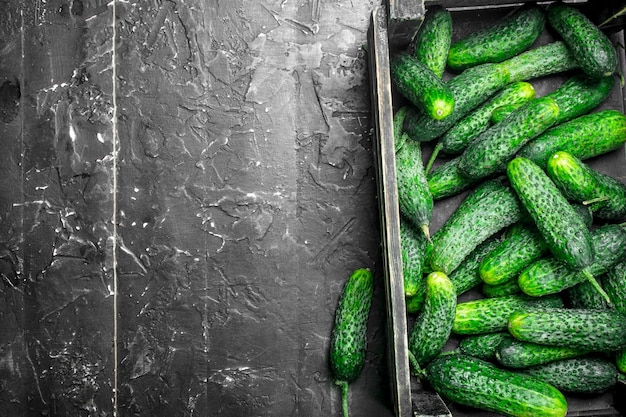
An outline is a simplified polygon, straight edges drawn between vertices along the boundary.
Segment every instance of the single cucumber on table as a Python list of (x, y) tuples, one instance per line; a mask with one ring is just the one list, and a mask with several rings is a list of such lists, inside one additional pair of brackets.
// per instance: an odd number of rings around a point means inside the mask
[(512, 337), (502, 341), (495, 350), (495, 355), (497, 362), (506, 367), (518, 369), (549, 363), (559, 360), (582, 356), (590, 352), (585, 349), (575, 348), (567, 346), (553, 346), (543, 345), (531, 342), (522, 341)]
[[(604, 274), (620, 261), (626, 254), (626, 230), (622, 226), (615, 224), (605, 224), (591, 231), (591, 241), (595, 254), (593, 262), (583, 271), (570, 268), (567, 264), (555, 257), (545, 257), (536, 261), (523, 270), (518, 277), (518, 283), (523, 292), (532, 296), (540, 296), (558, 293), (574, 286), (588, 279), (588, 273), (592, 276), (600, 276)], [(595, 289), (610, 304), (610, 298), (597, 280), (589, 281)]]
[(334, 383), (342, 388), (342, 408), (344, 417), (348, 416), (348, 385), (358, 377), (365, 363), (367, 344), (367, 324), (373, 296), (374, 281), (372, 272), (367, 267), (356, 270), (350, 275), (343, 288), (336, 310), (330, 345), (330, 366)]
[(626, 142), (626, 116), (618, 110), (608, 109), (580, 116), (569, 121), (551, 128), (527, 144), (518, 152), (518, 156), (528, 158), (545, 170), (549, 158), (558, 151), (565, 151), (582, 160), (602, 155), (619, 148)]
[(506, 330), (501, 332), (488, 333), (466, 336), (459, 343), (459, 351), (463, 354), (478, 358), (479, 359), (492, 361), (496, 359), (496, 351), (498, 347), (504, 340), (511, 339), (512, 337)]
[(557, 2), (549, 5), (546, 10), (549, 25), (558, 33), (574, 54), (582, 70), (591, 77), (597, 78), (613, 74), (617, 66), (617, 53), (610, 39), (583, 13), (571, 6)]
[(497, 173), (504, 172), (508, 163), (522, 146), (552, 126), (556, 121), (559, 114), (559, 108), (554, 100), (548, 97), (542, 97), (531, 100), (499, 123), (492, 126), (482, 133), (471, 142), (460, 156), (459, 169), (462, 175), (474, 179), (484, 178)]
[(545, 297), (531, 297), (524, 295), (509, 295), (511, 296), (479, 299), (458, 303), (457, 305), (452, 328), (453, 333), (464, 335), (473, 335), (507, 330), (508, 316), (515, 311), (546, 307), (563, 307), (563, 301), (558, 295), (554, 295)]
[(440, 354), (450, 335), (457, 300), (456, 292), (451, 281), (443, 272), (432, 272), (426, 277), (425, 282), (426, 287), (425, 300), (422, 310), (417, 317), (408, 336), (408, 345), (412, 363), (416, 370), (422, 369), (433, 359)]
[(572, 52), (563, 41), (556, 41), (551, 43), (539, 46), (517, 55), (501, 63), (510, 73), (510, 82), (525, 81), (550, 75), (561, 73), (575, 69), (580, 67)]
[(582, 357), (578, 358), (570, 358), (535, 366), (521, 371), (524, 375), (529, 375), (552, 385), (563, 392), (570, 393), (596, 394), (605, 392), (615, 386), (620, 378), (619, 373), (614, 363), (600, 357)]
[(522, 207), (512, 189), (497, 180), (490, 180), (479, 185), (467, 196), (456, 210), (433, 236), (429, 259), (432, 271), (440, 271), (450, 275), (470, 253), (483, 241), (509, 225), (521, 220), (524, 215)]
[(515, 417), (564, 417), (567, 412), (567, 401), (561, 392), (551, 385), (529, 376), (513, 371), (500, 368), (489, 362), (463, 354), (451, 354), (440, 356), (431, 362), (425, 370), (424, 377), (436, 391), (445, 398), (460, 404)]
[(486, 63), (497, 63), (517, 55), (529, 48), (541, 34), (545, 26), (546, 17), (542, 8), (534, 6), (520, 8), (496, 22), (480, 30), (474, 32), (452, 43), (449, 49), (447, 64), (453, 71), (460, 71), (473, 66)]
[(405, 53), (400, 53), (392, 58), (390, 62), (390, 71), (392, 80), (398, 91), (414, 105), (430, 117), (436, 120), (442, 120), (449, 116), (452, 112), (455, 106), (453, 93), (445, 83), (427, 67), (416, 58)]
[(462, 294), (479, 285), (482, 281), (478, 273), (478, 269), (484, 256), (491, 252), (499, 244), (500, 240), (497, 238), (490, 238), (475, 248), (462, 262), (449, 276), (455, 287), (457, 296)]
[(615, 310), (574, 309), (566, 308), (546, 308), (512, 312), (508, 319), (508, 330), (516, 339), (540, 344), (555, 346), (565, 346), (597, 352), (610, 352), (626, 347), (626, 314)]
[(516, 82), (505, 87), (491, 98), (471, 112), (448, 130), (438, 141), (432, 153), (429, 161), (426, 167), (426, 172), (429, 172), (432, 165), (437, 156), (440, 151), (449, 154), (461, 154), (474, 138), (489, 128), (492, 114), (494, 110), (506, 105), (512, 105), (519, 106), (529, 101), (534, 98), (536, 93), (534, 88), (530, 83), (524, 82)]
[(422, 230), (426, 237), (430, 239), (429, 226), (431, 220), (434, 202), (425, 173), (422, 158), (421, 143), (406, 138), (403, 145), (396, 153), (396, 174), (398, 197), (399, 210), (404, 216)]
[(626, 185), (617, 179), (593, 169), (579, 159), (565, 151), (558, 151), (548, 161), (546, 171), (550, 177), (561, 191), (569, 200), (579, 203), (588, 204), (596, 217), (611, 220), (622, 220), (626, 215)]
[(429, 187), (432, 196), (435, 201), (450, 197), (469, 189), (481, 181), (468, 178), (462, 175), (458, 168), (460, 157), (456, 157), (440, 165), (426, 174)]
[(404, 282), (404, 292), (406, 297), (411, 297), (417, 295), (423, 285), (423, 265), (426, 249), (428, 242), (422, 231), (416, 228), (413, 223), (401, 215), (400, 222), (400, 238), (402, 267)]
[(451, 90), (454, 100), (454, 109), (452, 113), (442, 120), (437, 120), (420, 111), (413, 105), (407, 113), (404, 122), (404, 130), (411, 139), (424, 142), (431, 141), (439, 137), (458, 122), (463, 117), (509, 83), (509, 75), (508, 70), (497, 64), (483, 64), (478, 66), (467, 69), (446, 82), (447, 87)]
[(452, 18), (450, 12), (445, 8), (438, 6), (431, 6), (426, 13), (423, 21), (414, 39), (414, 56), (440, 78), (442, 78), (445, 70), (448, 53), (451, 44), (452, 36)]

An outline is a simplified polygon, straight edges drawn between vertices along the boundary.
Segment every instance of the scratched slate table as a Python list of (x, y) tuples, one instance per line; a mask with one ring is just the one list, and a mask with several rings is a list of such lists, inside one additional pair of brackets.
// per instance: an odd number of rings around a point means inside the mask
[(327, 354), (334, 311), (344, 281), (353, 269), (366, 266), (375, 270), (377, 285), (370, 320), (367, 365), (351, 388), (352, 415), (391, 415), (385, 358), (384, 305), (366, 59), (364, 48), (373, 1), (210, 0), (154, 1), (62, 0), (36, 1), (0, 0), (0, 280), (0, 416), (311, 416), (340, 414), (339, 392), (330, 379)]

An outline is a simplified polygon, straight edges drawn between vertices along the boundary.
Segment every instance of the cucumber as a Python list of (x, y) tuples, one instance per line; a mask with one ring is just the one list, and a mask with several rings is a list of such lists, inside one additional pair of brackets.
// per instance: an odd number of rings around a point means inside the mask
[[(586, 280), (567, 289), (565, 294), (568, 307), (573, 308), (598, 309), (606, 309), (610, 307), (602, 295), (598, 293), (592, 284)], [(612, 300), (611, 295), (607, 293)]]
[(409, 350), (412, 356), (411, 362), (418, 370), (424, 367), (441, 352), (450, 335), (456, 304), (456, 292), (451, 281), (443, 272), (432, 272), (425, 278), (426, 291), (425, 300), (422, 310), (415, 321), (408, 337)]
[(514, 111), (521, 107), (522, 104), (508, 104), (500, 106), (494, 109), (491, 115), (491, 119), (490, 120), (493, 125), (503, 120)]
[(405, 301), (407, 313), (411, 314), (415, 314), (420, 312), (423, 306), (425, 299), (425, 286), (423, 285), (418, 288), (416, 293), (412, 296), (408, 297), (407, 296)]
[(498, 347), (503, 340), (511, 339), (513, 337), (507, 332), (497, 332), (495, 333), (490, 333), (467, 336), (462, 339), (459, 343), (459, 351), (463, 354), (475, 357), (479, 359), (492, 361), (496, 359), (495, 353)]
[(556, 41), (551, 43), (539, 46), (524, 52), (500, 63), (510, 72), (510, 82), (526, 81), (532, 79), (544, 77), (550, 75), (564, 72), (579, 68), (579, 65), (572, 52), (563, 41)]
[(348, 417), (348, 385), (358, 377), (365, 363), (367, 344), (366, 332), (369, 313), (373, 296), (374, 281), (372, 272), (365, 267), (354, 271), (349, 277), (344, 286), (337, 306), (330, 344), (330, 368), (335, 383), (342, 388), (342, 406), (344, 417)]
[(505, 87), (491, 98), (460, 120), (441, 137), (434, 149), (426, 168), (426, 172), (429, 172), (431, 167), (439, 152), (442, 151), (448, 154), (461, 154), (471, 141), (481, 133), (489, 128), (490, 124), (491, 116), (494, 110), (505, 105), (520, 105), (527, 102), (535, 97), (535, 89), (530, 83), (524, 82), (516, 82)]
[(452, 39), (452, 18), (450, 12), (444, 8), (439, 6), (432, 6), (428, 10), (422, 23), (414, 39), (414, 56), (440, 78), (442, 78), (446, 67), (446, 62)]
[(533, 377), (550, 384), (563, 392), (570, 393), (596, 394), (606, 392), (617, 384), (619, 378), (619, 374), (615, 364), (601, 357), (583, 357), (579, 358), (571, 358), (536, 366), (523, 370), (522, 373)]
[(445, 83), (451, 91), (454, 99), (454, 111), (444, 119), (437, 120), (420, 111), (414, 106), (407, 112), (404, 122), (404, 131), (414, 140), (425, 142), (430, 141), (439, 137), (475, 108), (509, 83), (509, 74), (507, 69), (497, 64), (483, 64), (463, 71)]
[(507, 173), (512, 186), (523, 205), (533, 220), (555, 258), (562, 260), (570, 269), (582, 270), (592, 264), (595, 254), (590, 231), (580, 217), (543, 170), (529, 159), (517, 157), (508, 164)]
[(453, 71), (460, 71), (473, 66), (486, 63), (498, 63), (517, 55), (529, 48), (537, 39), (545, 27), (546, 17), (542, 8), (536, 7), (523, 7), (504, 17), (494, 24), (472, 33), (467, 36), (452, 43), (449, 49), (447, 64)]
[(612, 266), (602, 278), (602, 284), (612, 301), (613, 307), (619, 311), (626, 313), (626, 260), (621, 260), (621, 261)]
[(416, 58), (405, 53), (401, 53), (393, 57), (390, 62), (390, 72), (393, 83), (401, 94), (412, 104), (422, 111), (429, 117), (436, 120), (442, 120), (449, 116), (452, 112), (455, 106), (453, 93), (445, 83), (427, 67)]
[(564, 308), (547, 308), (524, 311), (516, 311), (509, 316), (508, 325), (509, 332), (517, 339), (545, 345), (558, 346), (565, 346), (599, 352), (610, 352), (626, 347), (626, 314), (615, 310), (574, 309)]
[(582, 70), (591, 77), (597, 78), (613, 74), (617, 65), (617, 54), (610, 40), (596, 25), (577, 9), (561, 3), (553, 3), (547, 7), (546, 11), (549, 25), (558, 33), (574, 54)]
[(565, 151), (582, 160), (592, 158), (620, 148), (626, 141), (626, 116), (619, 111), (611, 109), (607, 109), (580, 116), (568, 122), (553, 127), (526, 145), (518, 152), (518, 156), (528, 158), (545, 169), (549, 158), (558, 151)]
[[(613, 220), (622, 220), (626, 215), (626, 186), (620, 181), (608, 175), (599, 172), (593, 169), (579, 159), (565, 151), (558, 151), (548, 160), (546, 171), (550, 177), (561, 191), (569, 200), (589, 205), (595, 216), (602, 219)], [(592, 200), (597, 202), (589, 204)]]
[(408, 106), (404, 106), (397, 110), (393, 117), (393, 128), (394, 144), (395, 152), (397, 152), (402, 146), (407, 137), (408, 136), (403, 134), (403, 128), (404, 118), (407, 112)]
[(457, 157), (440, 165), (431, 171), (427, 172), (427, 180), (432, 197), (434, 201), (440, 200), (449, 197), (453, 196), (471, 188), (474, 185), (481, 181), (479, 180), (469, 179), (461, 174), (458, 167), (461, 158)]
[(411, 297), (417, 294), (423, 285), (423, 265), (426, 249), (428, 242), (421, 230), (415, 228), (413, 224), (404, 217), (400, 217), (400, 236), (402, 268), (404, 281), (404, 292), (406, 297)]
[(588, 350), (566, 346), (550, 346), (518, 340), (512, 337), (502, 341), (495, 350), (495, 355), (497, 362), (506, 367), (518, 369), (545, 364), (559, 360), (577, 357), (587, 354)]
[(452, 354), (441, 356), (432, 361), (425, 371), (426, 378), (435, 391), (447, 399), (460, 404), (515, 417), (564, 417), (567, 412), (567, 403), (563, 394), (551, 385), (531, 377), (510, 370), (502, 369), (489, 362), (463, 354)]
[(522, 293), (521, 289), (516, 279), (514, 279), (500, 284), (494, 285), (483, 283), (482, 288), (482, 292), (485, 297), (493, 298), (494, 297), (503, 297), (515, 294), (519, 294)]
[(555, 123), (559, 112), (559, 108), (554, 100), (548, 97), (540, 97), (532, 100), (511, 114), (499, 123), (494, 125), (475, 138), (467, 147), (460, 157), (459, 168), (462, 175), (474, 179), (480, 179), (500, 172), (504, 172), (508, 163), (515, 155), (523, 145), (545, 131)]
[(499, 243), (499, 239), (493, 237), (492, 239), (488, 239), (473, 250), (450, 275), (449, 278), (454, 284), (457, 296), (462, 294), (477, 286), (482, 282), (478, 272), (478, 268), (484, 256), (493, 250)]
[(421, 143), (406, 139), (403, 145), (396, 153), (396, 176), (398, 195), (399, 210), (403, 215), (421, 229), (427, 238), (430, 238), (429, 229), (434, 204), (432, 195), (430, 191), (423, 165), (422, 158)]
[[(518, 283), (523, 292), (532, 296), (541, 296), (557, 293), (572, 287), (586, 280), (587, 273), (596, 276), (603, 275), (626, 255), (626, 230), (621, 226), (614, 224), (606, 224), (595, 229), (591, 235), (591, 240), (595, 254), (594, 261), (586, 268), (586, 272), (569, 268), (565, 263), (554, 257), (545, 257), (531, 264), (521, 272), (518, 278)], [(610, 303), (610, 298), (598, 282), (591, 283), (599, 294)]]
[(437, 232), (433, 235), (430, 256), (430, 265), (433, 271), (440, 271), (448, 274), (452, 273), (471, 252), (483, 241), (509, 225), (521, 220), (524, 215), (523, 210), (513, 190), (497, 180), (490, 180), (477, 186), (461, 203), (457, 209)]
[(511, 296), (479, 299), (458, 303), (456, 309), (452, 329), (455, 334), (466, 335), (471, 335), (503, 331), (507, 329), (508, 318), (511, 313), (520, 310), (524, 310), (541, 307), (563, 307), (563, 301), (559, 296), (535, 297), (530, 297), (523, 295), (509, 295)]
[(616, 352), (615, 362), (618, 369), (622, 374), (626, 374), (626, 348), (624, 348)]

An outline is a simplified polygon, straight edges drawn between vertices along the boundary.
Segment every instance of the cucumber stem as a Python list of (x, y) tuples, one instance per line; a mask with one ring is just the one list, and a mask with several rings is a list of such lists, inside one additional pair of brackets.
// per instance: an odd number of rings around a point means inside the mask
[(429, 225), (427, 224), (422, 224), (420, 227), (429, 242), (432, 243), (432, 242), (429, 229)]
[(418, 363), (417, 359), (416, 358), (413, 353), (409, 350), (408, 352), (408, 356), (411, 367), (413, 370), (414, 374), (420, 378), (423, 376), (424, 372)]
[(609, 296), (600, 285), (598, 282), (588, 269), (589, 268), (585, 268), (581, 271), (586, 278), (600, 295), (604, 298), (609, 306), (613, 305)]
[(335, 384), (338, 385), (341, 389), (342, 407), (342, 411), (343, 417), (349, 417), (348, 396), (348, 391), (349, 385), (347, 381), (335, 381)]
[(598, 202), (602, 202), (607, 200), (610, 198), (607, 196), (600, 196), (602, 197), (597, 197), (592, 199), (583, 201), (582, 204), (585, 205), (590, 205)]
[(443, 146), (442, 142), (438, 142), (436, 146), (435, 146), (431, 155), (424, 170), (427, 175), (429, 171), (430, 171), (435, 160)]

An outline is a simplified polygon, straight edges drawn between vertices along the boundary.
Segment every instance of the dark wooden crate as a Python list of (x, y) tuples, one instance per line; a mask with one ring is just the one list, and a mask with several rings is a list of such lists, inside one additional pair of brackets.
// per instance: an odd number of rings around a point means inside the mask
[[(517, 6), (528, 1), (485, 0), (390, 0), (372, 12), (368, 38), (368, 46), (373, 124), (376, 138), (374, 147), (381, 227), (381, 240), (385, 272), (387, 304), (387, 333), (390, 375), (390, 388), (397, 416), (456, 416), (496, 416), (492, 413), (482, 412), (445, 401), (416, 378), (410, 374), (407, 353), (407, 330), (411, 325), (411, 318), (406, 315), (400, 254), (398, 195), (396, 186), (394, 145), (392, 124), (394, 111), (407, 102), (392, 89), (389, 69), (389, 58), (394, 53), (407, 47), (420, 26), (428, 7), (441, 5), (449, 9), (453, 15), (454, 37), (459, 37), (500, 18)], [(618, 416), (626, 413), (623, 397), (626, 392), (626, 386), (620, 383), (615, 390), (600, 396), (567, 396), (569, 405), (568, 416)], [(624, 15), (626, 11), (626, 1), (607, 0), (569, 1), (582, 10), (613, 37), (614, 42), (624, 45)], [(623, 148), (587, 162), (594, 168), (626, 181), (626, 154)], [(431, 225), (431, 232), (438, 230), (465, 197), (466, 192), (436, 204)], [(570, 75), (560, 74), (531, 81), (540, 96), (552, 91)], [(617, 82), (611, 95), (599, 108), (614, 108), (624, 112), (624, 88)], [(618, 48), (620, 70), (622, 74), (626, 64), (623, 49)], [(554, 40), (546, 30), (536, 44), (546, 43)], [(432, 151), (432, 144), (425, 144), (423, 150), (425, 161)], [(456, 341), (453, 336), (447, 349), (454, 349)], [(474, 298), (476, 294), (471, 292), (464, 295), (464, 299)], [(439, 164), (446, 160), (445, 156), (440, 156)]]

